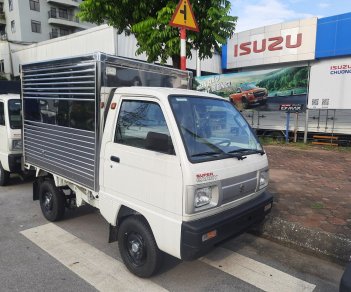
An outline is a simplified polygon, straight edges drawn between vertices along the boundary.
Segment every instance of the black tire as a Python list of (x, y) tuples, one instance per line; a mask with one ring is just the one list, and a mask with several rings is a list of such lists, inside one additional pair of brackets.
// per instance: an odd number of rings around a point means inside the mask
[(244, 97), (242, 99), (242, 105), (243, 109), (248, 109), (250, 105), (248, 100)]
[(4, 170), (4, 169), (1, 164), (0, 162), (0, 186), (5, 186), (8, 182), (10, 175), (10, 173), (8, 171)]
[(158, 248), (151, 229), (145, 220), (140, 216), (131, 216), (123, 220), (119, 228), (118, 235), (118, 240), (119, 250), (124, 263), (130, 272), (142, 278), (148, 278), (155, 274), (159, 268), (162, 262), (162, 253)]
[(63, 192), (55, 186), (53, 180), (45, 180), (40, 184), (39, 189), (39, 196), (40, 206), (43, 214), (46, 219), (52, 222), (58, 221), (62, 219), (64, 215), (65, 209), (65, 196)]

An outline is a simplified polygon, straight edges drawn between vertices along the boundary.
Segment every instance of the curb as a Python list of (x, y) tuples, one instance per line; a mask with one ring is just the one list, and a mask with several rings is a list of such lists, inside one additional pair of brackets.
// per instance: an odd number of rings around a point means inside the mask
[(339, 261), (348, 262), (351, 260), (351, 239), (334, 234), (304, 227), (296, 223), (289, 222), (276, 217), (269, 216), (266, 220), (259, 225), (253, 228), (252, 232), (270, 239), (276, 240), (281, 242), (299, 247), (315, 253), (331, 257)]

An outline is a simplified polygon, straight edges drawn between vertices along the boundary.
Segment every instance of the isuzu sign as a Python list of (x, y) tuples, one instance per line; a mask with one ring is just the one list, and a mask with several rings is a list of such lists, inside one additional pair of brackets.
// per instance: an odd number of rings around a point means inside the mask
[(351, 58), (344, 58), (340, 59), (333, 59), (320, 61), (317, 63), (313, 64), (311, 68), (308, 103), (308, 108), (313, 109), (351, 109), (351, 99), (350, 95), (351, 89)]
[(224, 60), (222, 65), (225, 69), (229, 69), (270, 64), (304, 61), (315, 59), (315, 50), (316, 38), (317, 18), (312, 18), (304, 20), (268, 26), (239, 33), (234, 35), (232, 39), (228, 40), (228, 44), (224, 47), (222, 59)]

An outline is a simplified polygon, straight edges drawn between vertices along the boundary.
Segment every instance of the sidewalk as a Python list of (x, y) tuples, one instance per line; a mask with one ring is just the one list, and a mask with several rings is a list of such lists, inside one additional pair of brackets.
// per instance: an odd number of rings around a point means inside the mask
[(345, 261), (349, 260), (351, 255), (351, 151), (343, 152), (336, 150), (323, 150), (317, 147), (310, 147), (306, 149), (300, 149), (293, 146), (282, 145), (276, 146), (268, 145), (264, 147), (269, 159), (270, 169), (270, 183), (269, 190), (274, 196), (274, 206), (270, 215), (259, 231), (265, 236), (339, 259)]

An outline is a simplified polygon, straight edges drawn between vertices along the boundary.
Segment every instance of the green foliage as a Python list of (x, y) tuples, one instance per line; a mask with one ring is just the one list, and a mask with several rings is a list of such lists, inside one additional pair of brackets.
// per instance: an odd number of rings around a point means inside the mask
[(270, 92), (289, 90), (300, 88), (307, 88), (308, 74), (308, 67), (297, 67), (295, 68), (291, 68), (282, 70), (279, 74), (275, 74), (264, 79), (257, 84), (257, 86), (266, 88)]
[[(92, 22), (98, 24), (106, 23), (117, 28), (119, 33), (125, 32), (128, 35), (133, 32), (137, 40), (137, 54), (146, 53), (149, 62), (158, 61), (165, 63), (167, 58), (171, 57), (176, 66), (179, 62), (180, 48), (179, 28), (170, 27), (169, 23), (179, 0), (171, 0), (169, 1), (161, 0), (86, 0), (79, 5), (81, 10), (78, 15), (82, 20)], [(194, 0), (189, 2), (191, 2), (194, 14), (198, 24), (200, 32), (187, 31), (187, 57), (191, 58), (191, 49), (199, 49), (199, 54), (201, 59), (212, 57), (214, 50), (220, 52), (221, 44), (226, 43), (226, 40), (232, 36), (234, 32), (237, 18), (229, 15), (231, 5), (229, 0)]]

